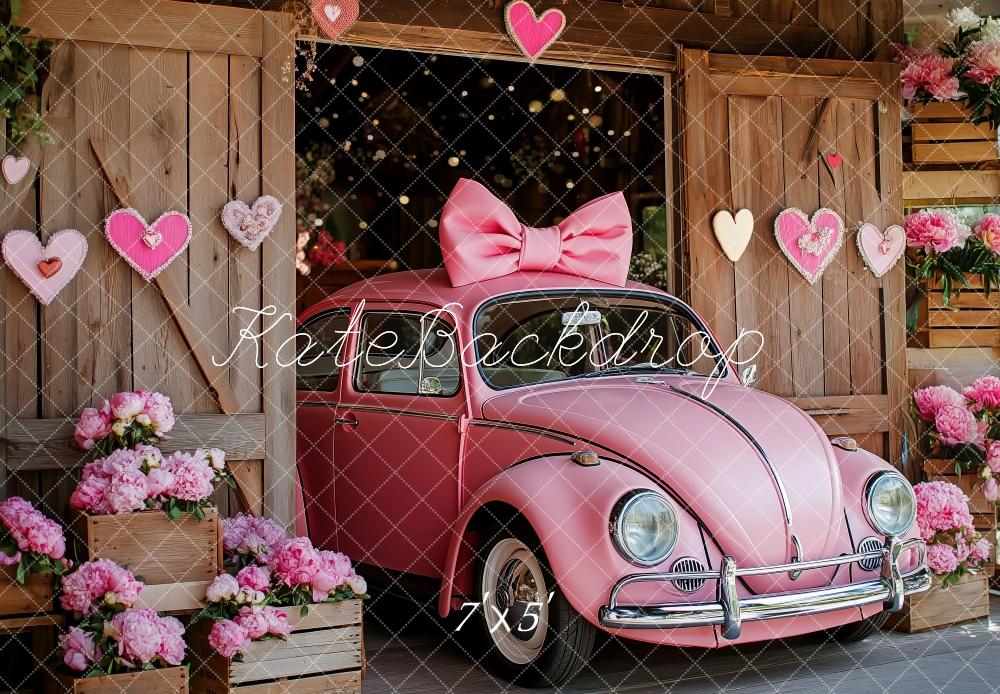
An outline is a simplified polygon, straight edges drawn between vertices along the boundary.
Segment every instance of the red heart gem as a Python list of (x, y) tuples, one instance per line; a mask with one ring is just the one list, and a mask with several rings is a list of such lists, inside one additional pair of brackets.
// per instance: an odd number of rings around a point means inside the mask
[(46, 278), (50, 278), (59, 272), (63, 264), (61, 259), (57, 257), (46, 259), (44, 259), (38, 262), (37, 266), (40, 273)]
[(842, 155), (838, 152), (826, 155), (826, 160), (830, 167), (834, 169), (838, 168), (842, 165), (843, 161)]

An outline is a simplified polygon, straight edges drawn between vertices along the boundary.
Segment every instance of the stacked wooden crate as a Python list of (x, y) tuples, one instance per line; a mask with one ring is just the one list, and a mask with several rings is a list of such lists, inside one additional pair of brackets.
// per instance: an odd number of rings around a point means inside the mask
[(931, 348), (1000, 347), (1000, 289), (993, 287), (988, 295), (984, 289), (981, 277), (967, 274), (968, 289), (952, 284), (951, 307), (946, 307), (940, 280), (931, 280), (925, 287), (918, 310), (917, 333), (925, 333), (921, 341)]
[(913, 118), (911, 122), (911, 158), (913, 164), (977, 164), (998, 159), (997, 134), (988, 124), (975, 125), (968, 121), (968, 114), (959, 102), (934, 102), (927, 104), (913, 104), (908, 108)]

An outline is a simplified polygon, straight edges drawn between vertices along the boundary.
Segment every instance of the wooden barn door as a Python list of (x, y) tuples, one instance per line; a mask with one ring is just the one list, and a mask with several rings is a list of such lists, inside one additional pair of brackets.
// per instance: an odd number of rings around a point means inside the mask
[[(76, 228), (88, 238), (89, 249), (83, 269), (49, 306), (40, 306), (11, 272), (3, 274), (4, 444), (6, 491), (42, 501), (49, 513), (62, 514), (84, 455), (72, 442), (73, 423), (83, 406), (96, 406), (116, 391), (139, 388), (161, 391), (171, 398), (179, 419), (165, 446), (168, 450), (215, 446), (226, 450), (241, 481), (240, 505), (290, 523), (294, 507), (294, 373), (275, 362), (275, 350), (292, 335), (294, 306), (294, 87), (288, 76), (295, 46), (287, 15), (176, 2), (33, 0), (24, 4), (21, 20), (37, 35), (54, 40), (50, 75), (41, 93), (46, 125), (55, 142), (42, 150), (37, 181), (8, 196), (0, 213), (6, 227), (35, 230), (43, 241), (58, 229)], [(152, 282), (146, 282), (125, 263), (103, 237), (103, 221), (112, 210), (131, 205), (150, 222), (169, 209), (188, 213), (194, 230), (189, 248)], [(280, 222), (256, 253), (233, 240), (219, 222), (221, 207), (232, 198), (251, 203), (264, 192), (276, 196), (286, 206)], [(245, 327), (259, 333), (274, 323), (258, 350), (246, 342), (227, 363)], [(223, 490), (218, 499), (224, 513), (238, 502)], [(276, 306), (276, 316), (252, 320), (254, 310)]]
[[(762, 332), (765, 346), (757, 359), (759, 388), (787, 397), (811, 414), (829, 435), (853, 435), (861, 445), (899, 465), (901, 461), (905, 379), (904, 271), (902, 262), (879, 280), (865, 266), (856, 248), (854, 231), (862, 220), (883, 227), (902, 220), (900, 126), (896, 67), (887, 64), (713, 55), (704, 51), (682, 50), (679, 63), (680, 95), (679, 105), (684, 174), (682, 211), (686, 230), (686, 260), (681, 266), (693, 306), (712, 323), (723, 343), (731, 344), (742, 329)], [(843, 217), (849, 236), (819, 282), (811, 286), (791, 265), (776, 246), (772, 222), (782, 209), (794, 207), (810, 215), (821, 206), (833, 209)], [(742, 258), (734, 265), (722, 252), (711, 229), (711, 218), (717, 211), (749, 208), (757, 219), (752, 239)], [(840, 152), (844, 164), (828, 170), (820, 156)]]

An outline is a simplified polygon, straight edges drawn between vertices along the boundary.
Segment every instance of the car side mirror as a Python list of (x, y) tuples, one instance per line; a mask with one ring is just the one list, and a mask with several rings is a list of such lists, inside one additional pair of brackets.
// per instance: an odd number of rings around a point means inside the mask
[(752, 363), (746, 366), (741, 372), (740, 377), (742, 382), (745, 387), (750, 387), (757, 381), (757, 365)]

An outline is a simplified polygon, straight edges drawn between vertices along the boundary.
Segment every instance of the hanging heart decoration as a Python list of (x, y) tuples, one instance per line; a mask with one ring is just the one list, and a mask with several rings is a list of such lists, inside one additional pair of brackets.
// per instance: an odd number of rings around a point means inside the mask
[(221, 215), (223, 225), (236, 240), (251, 251), (255, 251), (270, 233), (276, 224), (282, 212), (282, 205), (277, 199), (271, 196), (266, 195), (260, 197), (253, 203), (252, 207), (239, 200), (231, 201), (224, 206)]
[(843, 244), (845, 235), (843, 221), (837, 213), (826, 208), (819, 209), (809, 218), (798, 208), (790, 208), (782, 211), (777, 217), (774, 224), (774, 232), (779, 247), (791, 263), (805, 278), (810, 284), (814, 284), (821, 276)]
[(16, 229), (5, 236), (2, 243), (2, 254), (5, 262), (15, 275), (24, 283), (35, 298), (44, 305), (49, 305), (57, 295), (75, 276), (83, 265), (88, 249), (87, 239), (77, 230), (66, 230), (54, 232), (44, 247), (34, 232)]
[(351, 28), (359, 18), (360, 12), (358, 0), (312, 0), (311, 5), (312, 16), (326, 37), (335, 41)]
[(29, 172), (31, 168), (31, 161), (26, 157), (18, 157), (11, 155), (5, 155), (0, 163), (0, 169), (4, 178), (8, 185), (14, 185), (21, 181)]
[(190, 240), (192, 231), (190, 221), (186, 215), (175, 211), (166, 212), (151, 224), (147, 224), (141, 214), (133, 209), (118, 209), (108, 217), (105, 226), (105, 235), (112, 246), (146, 281), (151, 281), (180, 254), (184, 251)]
[(557, 40), (565, 29), (567, 21), (565, 15), (561, 10), (554, 8), (547, 10), (539, 17), (525, 0), (514, 0), (505, 7), (504, 15), (506, 28), (514, 43), (530, 61), (534, 61)]
[(905, 230), (899, 225), (892, 225), (886, 228), (884, 232), (872, 224), (864, 222), (859, 229), (856, 240), (859, 252), (866, 265), (878, 279), (889, 271), (899, 260), (903, 256), (906, 246)]
[(741, 209), (734, 215), (727, 210), (717, 211), (712, 220), (713, 229), (719, 243), (727, 257), (734, 263), (738, 261), (745, 251), (751, 239), (754, 223), (753, 213), (746, 209)]

